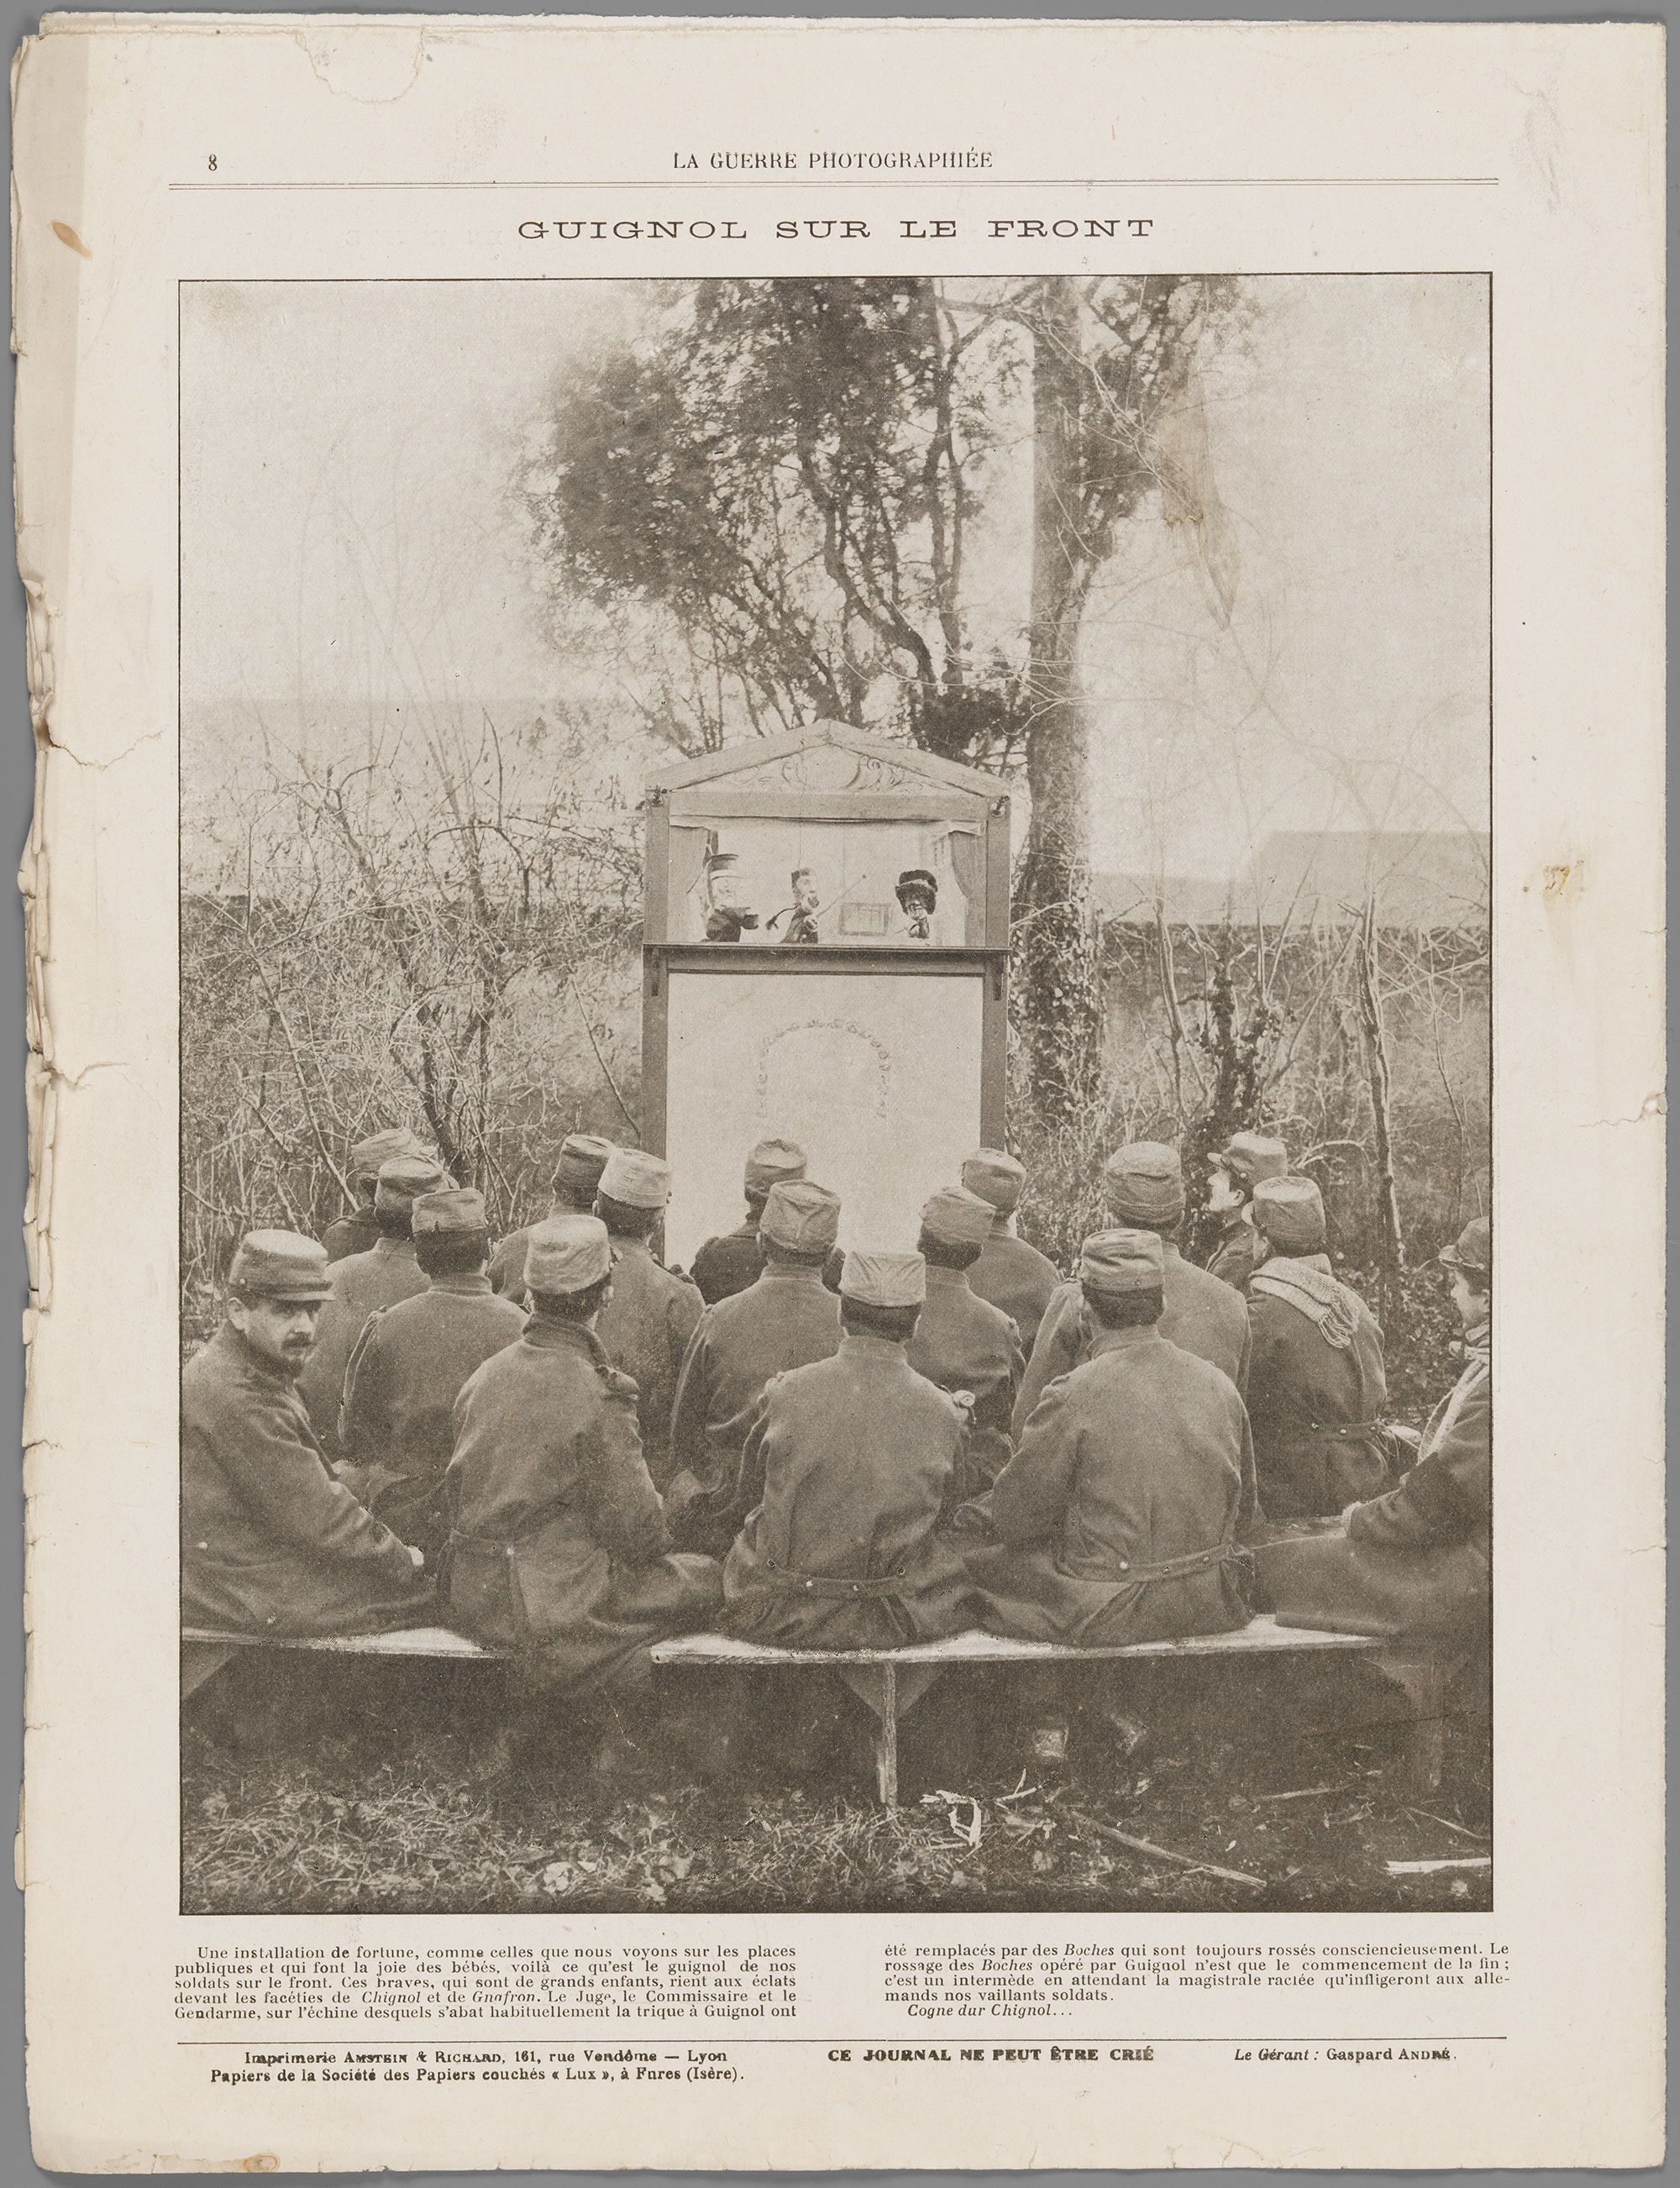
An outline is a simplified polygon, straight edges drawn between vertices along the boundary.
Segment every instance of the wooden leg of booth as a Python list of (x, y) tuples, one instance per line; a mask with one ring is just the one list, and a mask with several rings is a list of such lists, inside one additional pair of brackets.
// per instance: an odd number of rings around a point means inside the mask
[(941, 1674), (942, 1665), (919, 1663), (900, 1667), (888, 1663), (878, 1665), (836, 1665), (834, 1668), (851, 1690), (866, 1703), (877, 1719), (874, 1742), (878, 1798), (889, 1809), (898, 1806), (898, 1721), (900, 1711), (908, 1710)]

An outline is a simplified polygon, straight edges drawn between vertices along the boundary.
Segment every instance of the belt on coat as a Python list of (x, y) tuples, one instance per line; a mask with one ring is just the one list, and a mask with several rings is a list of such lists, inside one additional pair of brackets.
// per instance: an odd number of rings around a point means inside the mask
[(1232, 1562), (1246, 1565), (1251, 1564), (1251, 1552), (1232, 1542), (1224, 1542), (1209, 1548), (1170, 1559), (1140, 1564), (1120, 1561), (1119, 1570), (1130, 1581), (1150, 1582), (1180, 1577)]
[(852, 1579), (839, 1576), (810, 1575), (779, 1566), (765, 1557), (761, 1561), (761, 1570), (770, 1576), (770, 1586), (777, 1592), (805, 1593), (815, 1597), (848, 1599), (882, 1597), (901, 1593), (907, 1582), (903, 1572), (869, 1578)]

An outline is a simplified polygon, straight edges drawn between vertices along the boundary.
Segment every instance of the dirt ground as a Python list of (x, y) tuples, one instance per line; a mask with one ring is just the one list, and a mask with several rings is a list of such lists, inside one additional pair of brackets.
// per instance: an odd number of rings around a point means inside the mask
[[(508, 1768), (493, 1740), (505, 1706), (504, 1669), (251, 1654), (190, 1703), (183, 1740), (183, 1912), (393, 1912), (499, 1910), (993, 1909), (1465, 1911), (1492, 1905), (1491, 1867), (1392, 1876), (1390, 1861), (1475, 1860), (1491, 1855), (1488, 1740), (1456, 1704), (1446, 1722), (1446, 1774), (1434, 1796), (1415, 1794), (1405, 1775), (1400, 1697), (1369, 1666), (1356, 1660), (1254, 1665), (1162, 1664), (1131, 1698), (1153, 1735), (1145, 1752), (1126, 1760), (1100, 1722), (1076, 1716), (1066, 1769), (1034, 1772), (1020, 1698), (994, 1668), (950, 1672), (903, 1721), (899, 1809), (888, 1814), (873, 1801), (867, 1712), (826, 1672), (764, 1675), (749, 1689), (734, 1675), (689, 1672), (666, 1691), (666, 1725), (639, 1726), (604, 1768), (600, 1727), (559, 1719)], [(681, 1756), (673, 1727), (698, 1729), (716, 1764), (721, 1733), (730, 1733), (725, 1768), (704, 1780)], [(1102, 1824), (1163, 1851), (1142, 1852), (1103, 1835)]]

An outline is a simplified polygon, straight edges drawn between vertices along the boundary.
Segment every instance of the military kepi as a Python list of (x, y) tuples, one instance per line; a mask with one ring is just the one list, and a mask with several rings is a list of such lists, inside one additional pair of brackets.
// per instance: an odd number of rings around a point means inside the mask
[(448, 1188), (452, 1181), (437, 1160), (429, 1157), (399, 1156), (389, 1159), (381, 1165), (375, 1196), (375, 1210), (381, 1215), (411, 1214), (413, 1202), (420, 1196)]
[(612, 1249), (606, 1226), (598, 1218), (577, 1212), (547, 1218), (530, 1232), (524, 1274), (525, 1288), (533, 1294), (563, 1294), (584, 1291), (611, 1272)]
[(1319, 1187), (1311, 1178), (1293, 1175), (1260, 1180), (1254, 1187), (1252, 1221), (1277, 1253), (1285, 1255), (1316, 1253), (1323, 1248), (1327, 1224)]
[(841, 1295), (863, 1305), (884, 1309), (920, 1306), (926, 1299), (926, 1262), (921, 1254), (847, 1251), (841, 1281)]
[(474, 1188), (454, 1187), (421, 1194), (415, 1198), (411, 1211), (411, 1230), (414, 1236), (463, 1235), (488, 1232), (484, 1196)]
[(1440, 1264), (1486, 1277), (1490, 1274), (1491, 1255), (1491, 1221), (1486, 1217), (1478, 1217), (1467, 1225), (1456, 1242), (1442, 1249), (1437, 1258)]
[(645, 1210), (663, 1210), (670, 1198), (672, 1176), (671, 1167), (661, 1159), (640, 1150), (615, 1147), (600, 1175), (596, 1190), (603, 1196), (627, 1206)]
[(359, 1179), (375, 1181), (384, 1162), (400, 1156), (426, 1157), (430, 1152), (424, 1142), (406, 1128), (386, 1128), (354, 1144), (351, 1150), (352, 1175)]
[(806, 1152), (794, 1142), (778, 1138), (769, 1138), (758, 1142), (753, 1148), (745, 1166), (744, 1181), (747, 1196), (763, 1199), (778, 1182), (804, 1178), (807, 1163)]
[(1164, 1254), (1159, 1237), (1152, 1232), (1116, 1228), (1093, 1234), (1084, 1241), (1079, 1262), (1081, 1285), (1103, 1295), (1120, 1295), (1162, 1289), (1164, 1278)]
[(770, 1192), (759, 1224), (760, 1236), (787, 1251), (815, 1255), (829, 1251), (837, 1237), (841, 1204), (838, 1196), (826, 1187), (802, 1178), (775, 1184)]
[(1230, 1174), (1234, 1182), (1250, 1192), (1261, 1179), (1285, 1175), (1288, 1169), (1288, 1150), (1282, 1141), (1249, 1131), (1236, 1134), (1216, 1159)]
[(1135, 1223), (1175, 1225), (1181, 1218), (1185, 1206), (1185, 1191), (1181, 1159), (1176, 1149), (1164, 1143), (1141, 1142), (1123, 1146), (1110, 1157), (1105, 1168), (1105, 1191), (1110, 1210), (1117, 1215)]
[(984, 1244), (989, 1236), (995, 1211), (990, 1202), (963, 1187), (941, 1188), (925, 1204), (921, 1215), (922, 1229), (929, 1239), (949, 1248)]
[(312, 1238), (283, 1230), (257, 1230), (245, 1234), (236, 1251), (228, 1277), (228, 1289), (241, 1297), (304, 1301), (325, 1300), (332, 1290), (325, 1248)]
[(1027, 1176), (1023, 1164), (1002, 1150), (982, 1148), (963, 1163), (961, 1181), (966, 1189), (987, 1201), (995, 1210), (1006, 1215), (1012, 1213), (1020, 1200)]
[(614, 1150), (614, 1143), (601, 1136), (586, 1134), (572, 1134), (565, 1138), (557, 1159), (552, 1181), (555, 1187), (583, 1193), (594, 1191)]

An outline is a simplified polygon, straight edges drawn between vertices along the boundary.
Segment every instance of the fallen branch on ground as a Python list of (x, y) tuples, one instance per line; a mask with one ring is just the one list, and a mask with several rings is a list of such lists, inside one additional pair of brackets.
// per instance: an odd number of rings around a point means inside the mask
[(1072, 1821), (1099, 1836), (1138, 1852), (1249, 1886), (1264, 1889), (1267, 1880), (1210, 1864), (1196, 1858), (1175, 1852), (1143, 1839), (1133, 1837), (1071, 1808), (1065, 1812)]

